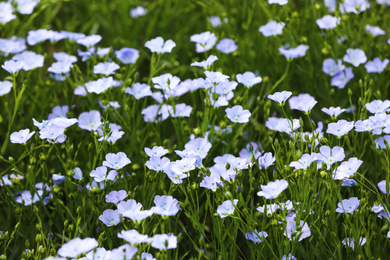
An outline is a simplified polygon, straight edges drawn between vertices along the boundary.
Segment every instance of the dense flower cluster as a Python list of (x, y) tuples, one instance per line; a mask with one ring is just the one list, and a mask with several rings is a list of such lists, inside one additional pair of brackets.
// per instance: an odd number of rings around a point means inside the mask
[[(282, 0), (252, 3), (267, 15), (256, 20), (252, 10), (245, 10), (245, 20), (238, 16), (229, 18), (225, 12), (206, 17), (207, 27), (185, 30), (178, 35), (159, 32), (160, 21), (151, 19), (161, 5), (132, 6), (126, 17), (132, 24), (143, 23), (158, 27), (152, 34), (147, 29), (136, 41), (123, 38), (109, 39), (97, 25), (85, 25), (84, 33), (47, 29), (62, 27), (60, 22), (53, 26), (31, 27), (36, 16), (54, 3), (37, 0), (16, 0), (0, 2), (0, 26), (8, 38), (0, 39), (1, 76), (0, 87), (0, 124), (5, 123), (0, 134), (0, 203), (4, 208), (4, 232), (0, 230), (0, 247), (7, 254), (23, 250), (23, 259), (114, 259), (199, 258), (238, 259), (253, 249), (253, 258), (276, 259), (315, 259), (319, 256), (306, 250), (309, 245), (332, 258), (372, 245), (374, 239), (390, 239), (388, 228), (390, 217), (387, 197), (390, 193), (389, 165), (390, 117), (389, 82), (383, 79), (388, 72), (390, 39), (384, 38), (389, 29), (370, 16), (370, 12), (388, 13), (382, 5), (390, 6), (390, 1), (344, 0), (309, 1), (311, 25), (305, 25), (300, 17), (308, 14), (296, 7), (305, 4)], [(365, 23), (360, 29), (364, 40), (348, 31), (362, 16)], [(252, 42), (246, 42), (233, 33), (237, 31), (256, 32)], [(242, 57), (257, 56), (265, 64), (247, 65)], [(28, 215), (34, 220), (34, 227), (26, 233), (18, 227), (29, 222)], [(365, 250), (370, 258), (383, 256), (383, 251)], [(298, 86), (306, 77), (313, 79), (312, 87)], [(27, 14), (30, 18), (20, 30), (16, 26)], [(258, 37), (263, 44), (253, 49)], [(14, 250), (10, 248), (14, 239), (18, 240)], [(195, 55), (182, 63), (185, 55)], [(337, 224), (336, 233), (328, 229)], [(115, 47), (102, 47), (111, 42)], [(311, 30), (297, 30), (306, 26)]]

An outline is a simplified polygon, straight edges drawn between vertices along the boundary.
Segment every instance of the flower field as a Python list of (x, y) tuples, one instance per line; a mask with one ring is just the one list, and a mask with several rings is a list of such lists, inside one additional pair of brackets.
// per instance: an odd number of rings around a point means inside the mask
[(181, 0), (90, 0), (10, 0), (0, 2), (0, 236), (0, 259), (70, 259), (99, 260), (146, 259), (387, 259), (390, 251), (390, 65), (390, 0), (384, 0)]

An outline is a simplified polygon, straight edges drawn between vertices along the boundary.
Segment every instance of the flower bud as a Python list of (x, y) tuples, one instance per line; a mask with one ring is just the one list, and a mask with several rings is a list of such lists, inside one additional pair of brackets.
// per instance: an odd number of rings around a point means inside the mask
[(93, 187), (91, 190), (91, 192), (96, 194), (100, 192), (100, 191), (99, 187)]
[(35, 238), (36, 243), (39, 244), (41, 243), (42, 239), (41, 234), (37, 234)]
[(132, 168), (134, 171), (140, 169), (140, 168), (139, 164), (136, 163), (132, 165)]

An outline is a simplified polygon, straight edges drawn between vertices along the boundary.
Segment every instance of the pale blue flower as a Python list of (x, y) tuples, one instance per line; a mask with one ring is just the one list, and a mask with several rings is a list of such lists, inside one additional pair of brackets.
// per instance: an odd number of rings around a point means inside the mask
[(113, 109), (119, 109), (121, 107), (118, 101), (110, 101), (106, 104), (108, 105), (103, 105), (103, 103), (102, 102), (98, 100), (99, 101), (97, 101), (101, 108), (103, 108), (105, 110), (108, 108), (112, 110)]
[(138, 100), (147, 96), (151, 96), (152, 94), (151, 87), (146, 84), (142, 83), (142, 84), (137, 82), (133, 84), (132, 88), (128, 87), (125, 89), (125, 93), (132, 95), (136, 99)]
[(343, 58), (344, 61), (349, 63), (356, 67), (357, 67), (361, 64), (365, 63), (367, 60), (367, 58), (363, 50), (359, 49), (347, 49), (347, 53)]
[(87, 96), (88, 93), (87, 92), (83, 86), (77, 86), (74, 91), (74, 94), (80, 96)]
[(285, 5), (288, 3), (288, 0), (268, 0), (269, 5), (270, 4), (274, 4)]
[(108, 194), (105, 197), (107, 203), (112, 203), (117, 204), (125, 199), (128, 195), (126, 191), (124, 190), (120, 190), (118, 191), (112, 191)]
[(74, 179), (78, 180), (82, 180), (83, 178), (83, 174), (80, 168), (78, 167), (77, 167), (73, 169), (74, 174), (73, 177)]
[(279, 23), (273, 20), (271, 20), (266, 24), (260, 27), (259, 30), (263, 35), (263, 36), (267, 37), (274, 36), (282, 34), (283, 29), (285, 25), (283, 22), (281, 22)]
[(53, 183), (54, 185), (58, 185), (64, 182), (65, 180), (65, 176), (63, 175), (57, 174), (53, 174), (52, 177)]
[(122, 152), (118, 152), (117, 154), (111, 153), (107, 154), (105, 157), (106, 160), (103, 162), (103, 166), (109, 167), (109, 168), (117, 170), (121, 169), (125, 166), (131, 163), (130, 158), (129, 160), (126, 154)]
[(221, 20), (219, 16), (210, 16), (212, 17), (208, 17), (208, 19), (213, 27), (215, 28), (220, 26), (221, 24)]
[(99, 35), (91, 35), (77, 40), (76, 42), (79, 44), (84, 46), (88, 48), (93, 46), (97, 44), (97, 43), (101, 41), (102, 37)]
[(79, 39), (81, 39), (85, 37), (86, 35), (82, 33), (76, 32), (61, 31), (60, 33), (67, 39), (71, 41), (75, 42)]
[(213, 55), (211, 55), (207, 58), (208, 59), (201, 62), (195, 62), (191, 63), (191, 66), (196, 66), (201, 67), (206, 70), (207, 69), (211, 66), (211, 64), (215, 62), (215, 61), (219, 59), (215, 56)]
[(249, 118), (251, 115), (250, 111), (248, 110), (244, 110), (241, 105), (237, 105), (231, 108), (226, 108), (225, 111), (228, 118), (230, 120), (234, 123), (245, 123), (249, 122)]
[(160, 158), (170, 152), (169, 151), (161, 146), (154, 146), (152, 149), (145, 147), (144, 150), (146, 154), (150, 157), (156, 157)]
[(336, 210), (336, 212), (341, 213), (345, 213), (352, 214), (358, 207), (360, 202), (357, 197), (350, 197), (352, 198), (341, 200), (343, 201), (338, 203), (338, 207)]
[(191, 36), (190, 41), (196, 43), (196, 52), (200, 53), (205, 52), (211, 49), (216, 44), (217, 40), (217, 38), (214, 33), (208, 31), (200, 34), (196, 34)]
[(185, 151), (192, 155), (198, 156), (202, 159), (204, 159), (207, 155), (212, 146), (210, 142), (205, 138), (198, 138), (191, 140), (185, 144)]
[(298, 229), (297, 227), (297, 223), (295, 220), (291, 220), (289, 221), (288, 221), (286, 226), (286, 230), (284, 233), (284, 235), (292, 241), (296, 241), (296, 239), (298, 239), (297, 242), (299, 242), (304, 239), (312, 235), (309, 227), (307, 223), (302, 220), (300, 220), (299, 226), (302, 228)]
[(11, 90), (13, 85), (12, 84), (10, 81), (0, 81), (0, 96), (2, 96), (8, 94)]
[(355, 157), (352, 158), (351, 157), (348, 161), (341, 163), (341, 165), (337, 167), (335, 174), (331, 177), (336, 180), (341, 180), (349, 178), (356, 173), (358, 169), (361, 165), (364, 162)]
[(106, 62), (104, 63), (98, 63), (98, 64), (94, 66), (94, 74), (112, 75), (116, 73), (114, 72), (120, 68), (120, 66), (114, 62)]
[(20, 13), (25, 15), (32, 14), (33, 11), (36, 6), (40, 1), (41, 0), (14, 0), (16, 4), (16, 10)]
[(98, 182), (94, 180), (96, 179), (93, 179), (90, 185), (89, 182), (86, 186), (86, 188), (90, 191), (94, 188), (99, 188), (97, 189), (102, 190), (108, 185), (104, 182)]
[(69, 106), (65, 105), (67, 106), (55, 106), (52, 110), (52, 114), (51, 112), (48, 116), (48, 120), (50, 120), (58, 118), (67, 118), (67, 114), (69, 110)]
[(238, 49), (238, 47), (234, 40), (232, 39), (224, 38), (218, 43), (216, 47), (217, 49), (218, 50), (226, 54), (232, 53)]
[(171, 40), (170, 39), (164, 42), (164, 39), (161, 37), (157, 37), (145, 43), (145, 47), (149, 48), (151, 52), (162, 53), (171, 53), (172, 49), (176, 46), (175, 42), (174, 42)]
[(206, 175), (200, 183), (199, 187), (203, 187), (213, 191), (214, 192), (216, 191), (218, 187), (223, 186), (222, 180), (221, 180), (220, 176), (212, 175), (208, 176)]
[(265, 231), (260, 231), (260, 232), (255, 229), (255, 232), (249, 232), (245, 234), (245, 238), (249, 240), (250, 240), (255, 243), (259, 243), (263, 242), (268, 235)]
[(377, 0), (377, 2), (376, 0), (377, 4), (383, 5), (390, 6), (390, 0)]
[(31, 134), (29, 129), (23, 129), (18, 132), (14, 132), (10, 135), (10, 139), (11, 143), (15, 143), (24, 144), (35, 134), (35, 131), (32, 131)]
[(163, 91), (167, 91), (172, 90), (176, 88), (180, 82), (180, 78), (176, 77), (169, 73), (167, 73), (154, 78), (153, 76), (152, 81), (155, 85), (154, 84), (154, 88), (158, 89), (162, 89)]
[(145, 108), (141, 111), (141, 113), (145, 122), (152, 122), (163, 121), (170, 116), (168, 115), (163, 117), (159, 117), (160, 114), (161, 116), (160, 109), (160, 105), (156, 104), (155, 105), (151, 105)]
[(369, 119), (365, 119), (367, 120), (359, 120), (355, 122), (355, 131), (358, 132), (367, 132), (371, 131), (379, 126), (379, 123), (376, 121)]
[(262, 191), (257, 192), (257, 196), (262, 196), (266, 198), (267, 199), (273, 199), (278, 197), (280, 193), (287, 189), (288, 185), (288, 181), (287, 181), (283, 179), (281, 180), (277, 180), (274, 182), (270, 182), (266, 185), (260, 185), (262, 190)]
[[(109, 250), (104, 249), (106, 248), (98, 247), (100, 248), (96, 248), (96, 250), (91, 251), (84, 257), (78, 259), (85, 260), (100, 260), (111, 259), (112, 255), (112, 252)], [(57, 260), (55, 259), (50, 259), (46, 258), (45, 260)], [(59, 260), (66, 260), (64, 259), (56, 259)]]
[(16, 17), (13, 13), (13, 7), (11, 3), (7, 2), (0, 2), (0, 24), (5, 24), (15, 19)]
[(343, 15), (345, 13), (343, 12), (349, 13), (353, 13), (357, 14), (362, 12), (369, 8), (370, 6), (369, 2), (366, 0), (344, 0), (343, 3), (340, 3), (340, 11)]
[(221, 218), (224, 218), (228, 216), (233, 214), (235, 210), (235, 207), (233, 206), (237, 205), (238, 201), (239, 200), (235, 199), (233, 200), (233, 204), (231, 200), (227, 200), (222, 203), (222, 205), (218, 206), (217, 211), (217, 212)]
[(135, 222), (139, 222), (138, 223), (147, 218), (153, 215), (154, 214), (153, 211), (149, 210), (139, 210), (135, 211), (127, 210), (122, 214), (124, 218), (125, 217), (128, 218)]
[(123, 215), (126, 212), (140, 211), (142, 207), (142, 204), (137, 202), (133, 199), (132, 199), (125, 201), (121, 201), (117, 206), (119, 213)]
[(289, 164), (290, 167), (294, 167), (296, 169), (307, 169), (315, 159), (314, 156), (313, 156), (309, 154), (303, 154), (300, 159), (297, 160), (299, 161), (294, 161)]
[(375, 37), (376, 36), (384, 35), (386, 34), (385, 31), (380, 28), (381, 27), (376, 26), (366, 25), (365, 30), (369, 32), (371, 35)]
[(144, 252), (141, 254), (141, 259), (139, 260), (156, 260), (156, 258), (154, 258), (152, 254)]
[(12, 184), (12, 180), (16, 178), (21, 179), (19, 180), (23, 180), (24, 179), (23, 175), (19, 174), (15, 174), (11, 173), (13, 174), (5, 174), (1, 177), (0, 182), (0, 187), (3, 186), (11, 186)]
[(297, 258), (290, 253), (291, 254), (285, 255), (282, 256), (281, 260), (297, 260)]
[(316, 20), (317, 25), (321, 28), (319, 29), (325, 29), (327, 30), (336, 28), (337, 26), (340, 22), (341, 18), (339, 17), (334, 17), (330, 15), (325, 15), (325, 16), (321, 18)]
[(109, 227), (118, 225), (120, 222), (120, 215), (118, 211), (119, 210), (117, 210), (108, 209), (104, 211), (103, 214), (99, 216), (99, 220), (100, 220), (106, 225)]
[(374, 100), (370, 102), (365, 104), (366, 109), (371, 113), (374, 114), (386, 112), (386, 110), (388, 110), (390, 106), (390, 100), (383, 100), (385, 101), (379, 100)]
[(96, 170), (92, 170), (90, 173), (90, 176), (93, 177), (96, 182), (113, 181), (115, 181), (116, 177), (118, 173), (116, 170), (111, 170), (107, 175), (107, 167), (103, 166), (99, 167), (97, 167)]
[(62, 74), (69, 73), (71, 68), (73, 67), (73, 64), (69, 62), (54, 62), (48, 69), (48, 71), (57, 74)]
[(15, 74), (19, 72), (24, 66), (23, 62), (22, 61), (8, 60), (9, 61), (5, 61), (5, 62), (2, 66), (3, 69), (12, 74)]
[(292, 92), (288, 91), (284, 91), (280, 92), (276, 92), (273, 94), (268, 95), (267, 98), (268, 98), (274, 101), (280, 103), (278, 104), (283, 105), (288, 98), (292, 95)]
[[(342, 240), (342, 243), (345, 247), (349, 247), (353, 249), (354, 251), (355, 247), (354, 242), (355, 242), (354, 238), (346, 238)], [(359, 240), (359, 246), (363, 246), (366, 242), (366, 238), (360, 237)]]
[(60, 249), (58, 250), (58, 254), (63, 257), (71, 258), (75, 258), (82, 254), (86, 253), (98, 246), (98, 241), (97, 243), (96, 239), (87, 237), (88, 238), (83, 239), (77, 237), (77, 238), (73, 239), (62, 245)]
[(342, 109), (339, 107), (333, 107), (325, 108), (325, 107), (320, 110), (327, 114), (333, 118), (337, 118), (340, 114), (346, 111), (346, 109)]
[(345, 157), (344, 149), (342, 147), (336, 146), (332, 148), (331, 148), (328, 146), (321, 146), (320, 149), (320, 153), (317, 154), (316, 159), (319, 160), (323, 161), (325, 164), (330, 165), (331, 165), (339, 161), (343, 161)]
[(349, 68), (349, 67), (344, 70), (339, 72), (332, 78), (331, 82), (331, 86), (334, 86), (340, 89), (343, 89), (348, 82), (355, 77), (354, 76), (352, 69), (353, 68)]
[(350, 187), (354, 186), (357, 182), (353, 179), (344, 179), (342, 183), (342, 186), (345, 187)]
[(331, 58), (328, 58), (323, 61), (323, 65), (322, 68), (324, 72), (328, 75), (333, 76), (337, 74), (339, 72), (344, 70), (345, 68), (346, 67), (342, 64), (342, 60), (340, 59), (337, 60), (337, 64), (335, 60)]
[(266, 211), (266, 215), (271, 215), (275, 213), (276, 211), (276, 210), (280, 209), (280, 206), (278, 204), (274, 203), (272, 204), (268, 204), (261, 206), (255, 209), (258, 211), (259, 211), (259, 212), (264, 214)]
[(298, 129), (300, 126), (299, 119), (293, 119), (292, 126), (291, 124), (291, 120), (289, 119), (283, 118), (269, 117), (265, 125), (265, 126), (271, 130), (275, 131), (282, 132), (290, 134), (294, 131)]
[(214, 84), (217, 84), (225, 81), (230, 78), (227, 76), (218, 71), (219, 72), (205, 71), (204, 72), (206, 76), (206, 80)]
[(284, 47), (280, 47), (279, 50), (282, 54), (283, 55), (288, 59), (294, 59), (296, 58), (305, 56), (306, 52), (309, 48), (309, 46), (301, 44), (295, 48), (285, 49)]
[(153, 156), (155, 157), (151, 157), (145, 164), (146, 167), (151, 170), (158, 171), (164, 171), (169, 165), (170, 161), (168, 158), (162, 157), (164, 158), (157, 157)]
[(136, 18), (141, 17), (146, 15), (147, 11), (147, 9), (141, 6), (138, 6), (135, 8), (130, 9), (130, 15), (132, 18)]
[(93, 110), (89, 112), (85, 112), (81, 113), (78, 119), (78, 126), (82, 129), (84, 129), (90, 131), (95, 131), (100, 127), (102, 123), (100, 120), (101, 120), (101, 116), (99, 111)]
[(78, 122), (79, 121), (75, 118), (69, 118), (61, 117), (58, 117), (50, 119), (49, 124), (50, 126), (51, 124), (62, 128), (67, 128), (72, 125)]
[(129, 244), (134, 245), (136, 245), (142, 243), (149, 242), (149, 238), (147, 235), (143, 235), (137, 232), (139, 231), (132, 229), (130, 230), (122, 230), (121, 233), (117, 233), (118, 238), (120, 238), (126, 240)]
[(66, 79), (66, 78), (71, 74), (67, 73), (64, 75), (63, 75), (56, 73), (50, 73), (49, 76), (55, 80), (61, 82), (65, 81)]
[(28, 71), (36, 68), (43, 67), (44, 63), (44, 56), (42, 55), (37, 54), (31, 51), (25, 51), (21, 53), (14, 56), (13, 57), (12, 59), (17, 61), (21, 61), (23, 64), (23, 70)]
[(386, 145), (390, 145), (390, 135), (384, 135), (386, 136), (382, 136), (378, 138), (374, 141), (375, 144), (377, 149), (381, 148), (381, 149), (385, 150), (386, 149)]
[(45, 40), (57, 41), (64, 38), (65, 37), (61, 34), (57, 32), (51, 30), (43, 29), (39, 29), (35, 31), (32, 31), (32, 30), (28, 32), (27, 41), (28, 44), (31, 45), (35, 45), (40, 42), (47, 41)]
[(124, 133), (124, 131), (121, 131), (122, 127), (113, 123), (109, 123), (108, 132), (107, 131), (103, 132), (103, 129), (100, 128), (96, 131), (98, 131), (100, 137), (98, 141), (101, 141), (106, 140), (107, 142), (114, 143), (122, 137)]
[(382, 193), (386, 194), (390, 194), (390, 184), (389, 182), (388, 188), (389, 192), (386, 191), (386, 180), (383, 180), (378, 183), (378, 187)]
[(228, 96), (234, 90), (235, 90), (238, 84), (238, 83), (234, 81), (229, 81), (227, 80), (219, 83), (218, 84), (215, 89), (215, 93), (216, 93), (219, 95)]
[(267, 152), (269, 153), (266, 153), (258, 159), (258, 164), (260, 169), (265, 169), (274, 164), (275, 161), (275, 157), (273, 156), (271, 152)]
[(26, 45), (26, 40), (23, 38), (18, 38), (14, 36), (9, 39), (6, 39), (0, 38), (0, 53), (4, 53), (2, 54), (7, 57), (10, 53), (19, 53), (25, 50), (26, 50), (27, 46)]
[(180, 117), (190, 117), (190, 115), (192, 111), (193, 108), (190, 106), (183, 103), (179, 103), (181, 104), (176, 104), (175, 109), (176, 110), (174, 114), (172, 116), (173, 118)]
[(110, 47), (104, 48), (97, 47), (96, 51), (96, 55), (100, 57), (104, 57), (104, 56), (108, 55), (111, 50), (111, 48)]
[(115, 52), (115, 55), (119, 61), (120, 60), (123, 64), (135, 64), (139, 56), (139, 52), (137, 49), (131, 48), (123, 48)]
[(195, 169), (196, 158), (194, 157), (186, 157), (188, 158), (183, 158), (180, 160), (175, 161), (170, 163), (169, 165), (171, 170), (178, 174), (187, 173)]
[(138, 250), (137, 248), (129, 245), (130, 244), (126, 244), (114, 249), (112, 249), (111, 252), (110, 259), (117, 259), (132, 260)]
[(181, 208), (180, 209), (179, 201), (174, 198), (171, 196), (164, 195), (162, 196), (156, 195), (154, 200), (155, 206), (150, 209), (153, 213), (163, 216), (175, 216)]
[(304, 93), (306, 94), (299, 94), (298, 96), (294, 96), (289, 99), (289, 105), (291, 110), (297, 110), (302, 111), (308, 113), (314, 107), (317, 102), (311, 95)]
[(155, 234), (151, 240), (151, 246), (154, 248), (162, 250), (173, 249), (177, 247), (177, 237), (172, 234)]
[(250, 88), (257, 84), (261, 83), (262, 82), (262, 78), (258, 76), (257, 76), (252, 72), (246, 71), (248, 72), (246, 72), (242, 74), (237, 74), (237, 76), (236, 77), (238, 82), (242, 84), (248, 88)]
[(61, 138), (59, 137), (64, 135), (65, 128), (64, 127), (60, 127), (53, 124), (49, 124), (41, 129), (39, 133), (40, 135), (39, 137), (42, 139), (47, 139), (50, 141), (58, 141), (58, 139), (59, 139)]
[(354, 122), (348, 122), (345, 120), (339, 120), (335, 123), (330, 123), (328, 124), (328, 128), (326, 132), (334, 135), (338, 137), (340, 137), (347, 134), (350, 130), (352, 130), (354, 126)]
[(382, 61), (379, 57), (375, 57), (373, 61), (368, 61), (365, 65), (365, 67), (367, 71), (367, 73), (379, 73), (383, 72), (385, 68), (386, 68), (389, 63), (389, 59), (385, 59)]
[(15, 198), (15, 201), (20, 204), (24, 203), (24, 206), (28, 206), (35, 203), (39, 201), (43, 194), (43, 190), (38, 189), (37, 193), (32, 193), (28, 190), (22, 191), (19, 196)]
[(114, 87), (117, 85), (116, 81), (111, 77), (104, 77), (94, 81), (90, 81), (85, 83), (85, 87), (88, 92), (90, 93), (94, 93), (99, 94), (104, 92), (109, 89), (109, 88)]

